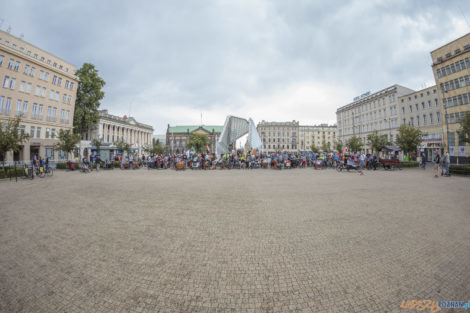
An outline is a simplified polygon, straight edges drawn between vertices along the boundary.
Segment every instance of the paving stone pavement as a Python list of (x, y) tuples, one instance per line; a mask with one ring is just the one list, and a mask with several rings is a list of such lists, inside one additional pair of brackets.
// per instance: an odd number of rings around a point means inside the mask
[[(418, 312), (400, 307), (403, 300), (470, 301), (470, 179), (465, 177), (433, 178), (430, 170), (376, 171), (361, 176), (354, 173), (339, 173), (333, 170), (301, 170), (161, 171), (140, 169), (135, 171), (102, 171), (98, 173), (56, 172), (53, 177), (15, 183), (0, 181), (0, 312)], [(453, 312), (443, 308), (441, 312)]]

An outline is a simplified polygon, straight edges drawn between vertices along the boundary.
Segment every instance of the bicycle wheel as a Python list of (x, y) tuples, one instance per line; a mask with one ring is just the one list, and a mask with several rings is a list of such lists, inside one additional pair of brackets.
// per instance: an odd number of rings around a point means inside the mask
[(53, 176), (53, 169), (49, 167), (49, 168), (46, 169), (46, 176)]
[(45, 176), (44, 168), (43, 167), (39, 167), (37, 170), (36, 175), (37, 176), (41, 178), (44, 178)]

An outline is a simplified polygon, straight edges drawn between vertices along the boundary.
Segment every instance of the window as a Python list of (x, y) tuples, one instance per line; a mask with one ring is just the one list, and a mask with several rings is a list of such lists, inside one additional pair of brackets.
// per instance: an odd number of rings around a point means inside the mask
[(412, 109), (412, 105), (409, 105), (409, 111), (412, 112), (413, 110)]
[(441, 121), (440, 112), (436, 112), (437, 123), (439, 123), (437, 124), (441, 123)]
[(45, 87), (42, 87), (41, 94), (42, 97), (45, 97), (46, 89)]
[(35, 91), (35, 95), (39, 96), (40, 94), (41, 87), (38, 85), (37, 84)]
[(423, 111), (425, 108), (425, 104), (426, 103), (422, 102), (422, 107)]
[(427, 120), (426, 117), (428, 116), (424, 115), (423, 116), (423, 125), (426, 125), (427, 124)]
[(48, 81), (49, 77), (49, 73), (47, 71), (45, 74), (44, 80), (47, 81)]
[(67, 96), (66, 94), (63, 94), (62, 101), (65, 105), (66, 102)]
[(468, 94), (463, 94), (463, 100), (464, 104), (468, 104), (469, 103), (469, 99)]
[(414, 119), (412, 116), (410, 119), (410, 124), (414, 126)]
[(52, 128), (51, 131), (51, 138), (54, 139), (55, 137), (55, 128)]
[(15, 114), (16, 116), (20, 116), (21, 115), (22, 101), (23, 100), (17, 100), (17, 106)]
[(62, 79), (60, 76), (57, 81), (57, 84), (60, 88), (62, 80)]
[(54, 160), (54, 155), (53, 150), (54, 152), (53, 148), (46, 148), (45, 150), (46, 154), (46, 158), (47, 156), (49, 160)]
[(437, 74), (438, 78), (441, 78), (441, 73), (440, 69), (437, 69)]
[(5, 98), (4, 96), (0, 96), (0, 115), (3, 111), (4, 105), (4, 98)]
[(14, 60), (10, 58), (8, 65), (8, 69), (12, 69), (13, 68)]
[(58, 152), (58, 156), (59, 160), (65, 160), (66, 158), (66, 152), (62, 150), (59, 150)]
[(7, 98), (6, 104), (5, 107), (5, 114), (8, 115), (10, 114), (11, 100), (11, 98)]
[(41, 127), (37, 127), (36, 134), (36, 138), (40, 138), (41, 136)]
[(33, 118), (31, 119), (35, 119), (37, 115), (37, 104), (35, 103), (33, 103), (32, 113), (31, 117)]
[(2, 55), (0, 55), (0, 66), (2, 66), (4, 58), (4, 56)]
[(5, 76), (4, 78), (3, 87), (8, 88), (9, 84), (9, 80), (10, 80), (9, 76)]
[(52, 100), (54, 96), (54, 91), (52, 90), (50, 90), (49, 99), (51, 99)]
[(56, 101), (59, 101), (59, 93), (60, 92), (56, 91), (55, 98)]
[(38, 77), (39, 79), (43, 79), (44, 73), (44, 71), (40, 70)]
[(417, 103), (415, 103), (416, 112), (417, 110), (418, 112), (419, 107)]
[(27, 83), (26, 88), (26, 92), (29, 93), (31, 92), (32, 84), (31, 83)]
[(14, 89), (16, 80), (15, 78), (11, 78), (10, 83), (10, 87), (9, 85), (10, 89)]
[(42, 120), (43, 106), (44, 105), (40, 104), (39, 107), (38, 119), (41, 120)]
[(48, 128), (46, 128), (45, 137), (47, 140), (49, 138), (50, 134), (50, 129)]
[(57, 76), (55, 74), (52, 79), (52, 84), (54, 84), (55, 85), (57, 80)]
[(18, 71), (19, 70), (20, 62), (21, 61), (16, 61), (14, 68), (14, 71)]
[(30, 76), (34, 77), (35, 68), (33, 66), (30, 71), (30, 75), (29, 73)]
[(65, 110), (62, 109), (60, 115), (60, 122), (63, 123), (64, 123), (64, 120)]
[(52, 121), (56, 122), (54, 121), (56, 121), (57, 109), (58, 108), (54, 107), (52, 113)]
[(431, 124), (433, 124), (433, 113), (430, 113), (429, 118), (430, 125)]
[(70, 111), (66, 111), (65, 114), (65, 123), (68, 124), (69, 122), (69, 115)]
[(69, 94), (67, 101), (68, 104), (71, 104), (72, 95), (71, 97)]
[[(74, 86), (74, 83), (72, 82), (70, 82), (70, 90), (73, 90)], [(467, 67), (470, 67), (470, 63), (469, 66)]]
[(52, 107), (50, 106), (48, 106), (46, 115), (46, 119), (48, 122), (51, 118), (51, 113)]
[(34, 138), (35, 132), (35, 126), (31, 126), (30, 129), (30, 137), (33, 138)]
[(23, 117), (26, 117), (28, 108), (28, 101), (24, 101), (23, 106)]
[(69, 88), (69, 82), (67, 79), (65, 82), (65, 88)]

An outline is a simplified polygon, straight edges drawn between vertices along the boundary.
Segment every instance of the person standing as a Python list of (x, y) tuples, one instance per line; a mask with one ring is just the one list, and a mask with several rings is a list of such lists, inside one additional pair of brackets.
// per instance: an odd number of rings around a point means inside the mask
[(363, 151), (360, 156), (360, 165), (361, 171), (364, 167), (365, 163), (365, 156)]
[(424, 152), (421, 152), (421, 166), (423, 170), (425, 169), (426, 165), (426, 157)]
[(450, 176), (449, 168), (450, 164), (450, 157), (449, 152), (446, 152), (445, 157), (445, 167), (446, 171), (445, 175), (448, 176)]
[(439, 165), (441, 161), (440, 158), (439, 154), (436, 150), (436, 155), (434, 159), (434, 170), (435, 174), (434, 177), (436, 178), (440, 177), (438, 175), (439, 169)]

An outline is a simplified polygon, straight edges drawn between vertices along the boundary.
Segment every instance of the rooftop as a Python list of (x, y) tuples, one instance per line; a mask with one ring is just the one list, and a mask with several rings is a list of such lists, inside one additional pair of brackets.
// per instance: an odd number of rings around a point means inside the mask
[(214, 131), (216, 133), (221, 133), (223, 129), (223, 126), (209, 125), (188, 125), (184, 126), (176, 126), (168, 127), (168, 132), (173, 133), (181, 133), (192, 132), (198, 129), (198, 128), (202, 128), (207, 131), (210, 132)]

